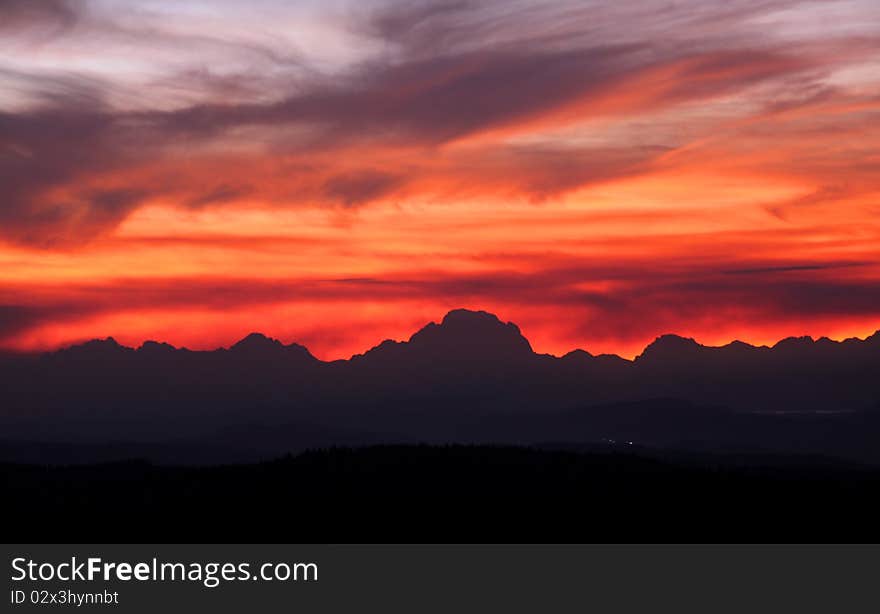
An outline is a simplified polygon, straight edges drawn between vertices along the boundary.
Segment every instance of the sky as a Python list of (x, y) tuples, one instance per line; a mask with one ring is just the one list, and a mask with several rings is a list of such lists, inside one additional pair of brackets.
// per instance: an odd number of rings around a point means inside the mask
[(659, 334), (678, 333), (710, 345), (739, 340), (766, 345), (788, 336), (865, 337), (880, 327), (880, 8), (876, 0), (421, 1), (264, 0), (0, 0), (0, 348), (35, 352), (108, 335), (133, 346), (151, 338), (199, 350), (229, 345), (253, 330), (306, 346), (321, 359), (345, 358), (387, 338), (402, 339), (454, 308), (485, 309), (519, 325), (537, 351), (558, 354), (577, 348), (632, 357)]

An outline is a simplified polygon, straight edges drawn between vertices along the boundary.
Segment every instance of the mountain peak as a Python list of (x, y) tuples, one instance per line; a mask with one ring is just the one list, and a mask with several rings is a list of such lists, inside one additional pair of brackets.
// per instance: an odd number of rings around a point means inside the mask
[(258, 332), (252, 332), (230, 347), (229, 351), (235, 354), (247, 357), (256, 358), (280, 356), (290, 357), (294, 356), (311, 361), (318, 361), (304, 346), (294, 343), (287, 345), (283, 344), (280, 340), (270, 337)]
[(733, 340), (721, 348), (725, 348), (740, 351), (752, 350), (757, 349), (754, 345), (738, 340)]
[(576, 349), (567, 353), (561, 357), (564, 360), (576, 361), (580, 361), (587, 360), (593, 358), (593, 355), (585, 350), (581, 349)]
[(157, 354), (164, 353), (170, 353), (178, 350), (172, 345), (165, 342), (159, 342), (152, 340), (145, 340), (137, 351), (143, 353)]
[(444, 317), (441, 322), (441, 326), (451, 326), (471, 324), (471, 325), (484, 324), (489, 326), (502, 324), (499, 318), (494, 314), (481, 310), (472, 310), (461, 308), (449, 311)]
[(361, 356), (374, 358), (404, 357), (408, 360), (452, 363), (468, 362), (503, 363), (534, 356), (531, 346), (515, 324), (502, 322), (497, 316), (488, 312), (456, 309), (447, 313), (440, 323), (431, 322), (410, 337), (409, 341), (404, 343), (386, 341)]
[(120, 345), (111, 335), (103, 339), (93, 339), (80, 344), (61, 349), (57, 353), (63, 355), (90, 356), (101, 356), (126, 351), (131, 351), (131, 348)]
[(251, 351), (272, 350), (283, 349), (283, 344), (278, 340), (257, 332), (252, 332), (231, 346), (229, 350), (236, 351)]
[(637, 361), (656, 360), (660, 360), (664, 361), (672, 359), (679, 359), (683, 357), (692, 355), (697, 351), (704, 347), (698, 343), (692, 338), (688, 338), (673, 334), (665, 334), (658, 337), (644, 349), (641, 355), (636, 358)]
[(496, 315), (483, 311), (474, 311), (463, 309), (457, 309), (447, 313), (440, 324), (430, 323), (410, 338), (410, 344), (439, 352), (451, 352), (460, 354), (462, 359), (470, 356), (502, 358), (520, 354), (532, 355), (533, 351), (528, 341), (522, 334), (518, 326), (510, 322), (502, 322)]
[(811, 336), (801, 336), (799, 337), (790, 337), (783, 339), (776, 343), (773, 347), (774, 350), (785, 350), (803, 348), (814, 346), (815, 342)]

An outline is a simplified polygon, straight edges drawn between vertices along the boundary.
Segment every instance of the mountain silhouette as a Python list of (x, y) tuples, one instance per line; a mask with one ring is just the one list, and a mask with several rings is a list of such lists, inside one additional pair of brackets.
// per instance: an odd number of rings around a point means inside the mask
[(120, 345), (113, 337), (108, 337), (104, 339), (93, 339), (81, 344), (72, 346), (59, 350), (55, 355), (60, 358), (83, 360), (91, 360), (112, 359), (133, 352), (133, 348)]
[(506, 443), (632, 441), (640, 445), (702, 449), (749, 449), (824, 454), (880, 463), (875, 444), (880, 436), (880, 332), (866, 339), (789, 338), (769, 347), (736, 342), (712, 348), (678, 335), (659, 336), (634, 360), (576, 350), (560, 357), (535, 353), (517, 326), (486, 312), (458, 309), (416, 331), (407, 341), (388, 340), (348, 360), (320, 361), (303, 346), (252, 333), (226, 349), (194, 351), (151, 340), (133, 350), (109, 337), (38, 355), (7, 355), (0, 363), (0, 425), (8, 450), (21, 449), (21, 443), (48, 441), (67, 446), (157, 446), (216, 460), (260, 457), (318, 445), (409, 442)]
[(705, 347), (700, 345), (693, 339), (671, 334), (667, 334), (659, 337), (645, 348), (634, 360), (641, 365), (649, 365), (664, 368), (679, 368), (689, 363), (699, 361), (704, 354)]
[(178, 350), (172, 345), (167, 343), (148, 340), (143, 343), (137, 350), (140, 353), (147, 355), (158, 356), (170, 354)]
[(430, 323), (412, 335), (408, 341), (402, 342), (387, 340), (363, 354), (353, 357), (353, 361), (369, 365), (374, 368), (401, 369), (411, 372), (415, 369), (430, 369), (436, 372), (461, 371), (465, 364), (469, 372), (488, 369), (496, 370), (500, 367), (526, 363), (533, 360), (535, 356), (530, 344), (515, 324), (502, 322), (494, 315), (486, 312), (458, 309), (449, 312), (440, 323)]
[(259, 361), (284, 358), (312, 362), (318, 360), (303, 346), (295, 343), (287, 345), (276, 339), (267, 337), (261, 333), (251, 333), (230, 347), (229, 352), (237, 357)]
[(503, 360), (507, 358), (529, 357), (533, 352), (531, 346), (515, 324), (509, 322), (503, 323), (493, 314), (482, 311), (473, 311), (458, 309), (448, 313), (439, 325), (430, 323), (412, 336), (409, 343), (413, 349), (442, 359), (467, 360)]

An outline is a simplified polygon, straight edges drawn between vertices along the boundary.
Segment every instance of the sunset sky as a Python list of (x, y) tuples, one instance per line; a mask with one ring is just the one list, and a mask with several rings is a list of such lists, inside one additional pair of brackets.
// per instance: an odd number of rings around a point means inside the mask
[(153, 338), (197, 349), (229, 345), (252, 330), (308, 346), (320, 359), (347, 357), (387, 338), (401, 339), (455, 307), (486, 309), (520, 325), (536, 351), (560, 354), (577, 347), (631, 357), (660, 333), (676, 332), (713, 345), (734, 339), (767, 344), (790, 335), (865, 336), (880, 328), (880, 7), (877, 0), (478, 1), (342, 1), (0, 0), (0, 348), (38, 351), (108, 334), (131, 346)]

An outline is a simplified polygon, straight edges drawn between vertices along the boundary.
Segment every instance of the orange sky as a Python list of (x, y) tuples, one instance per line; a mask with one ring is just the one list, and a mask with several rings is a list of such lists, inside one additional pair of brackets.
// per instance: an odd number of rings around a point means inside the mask
[(518, 323), (537, 351), (561, 354), (577, 347), (632, 357), (658, 334), (676, 332), (713, 345), (736, 339), (767, 344), (789, 335), (866, 336), (880, 327), (880, 11), (873, 2), (741, 2), (599, 4), (586, 11), (581, 3), (379, 4), (372, 8), (267, 2), (260, 15), (239, 3), (7, 3), (0, 10), (0, 88), (0, 318), (0, 347), (35, 351), (109, 334), (130, 345), (152, 338), (198, 349), (228, 345), (253, 330), (306, 345), (320, 358), (348, 357), (390, 337), (401, 339), (455, 307), (483, 308)]

